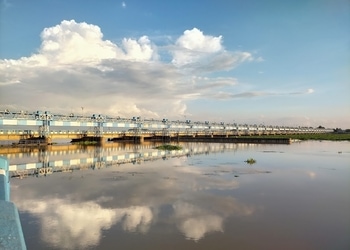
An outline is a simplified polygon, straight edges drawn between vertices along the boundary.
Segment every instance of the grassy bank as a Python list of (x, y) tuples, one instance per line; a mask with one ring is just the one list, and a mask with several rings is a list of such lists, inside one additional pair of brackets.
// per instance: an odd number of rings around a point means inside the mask
[(285, 135), (271, 135), (251, 136), (242, 136), (240, 137), (255, 138), (288, 138), (300, 140), (322, 140), (339, 141), (346, 140), (350, 141), (350, 133), (326, 133), (324, 134), (305, 134)]

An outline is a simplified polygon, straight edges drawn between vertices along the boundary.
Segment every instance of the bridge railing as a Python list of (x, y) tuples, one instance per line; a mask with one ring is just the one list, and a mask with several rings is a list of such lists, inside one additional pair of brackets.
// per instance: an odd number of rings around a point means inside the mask
[[(160, 129), (177, 130), (198, 131), (203, 130), (220, 131), (233, 131), (238, 133), (255, 134), (271, 132), (284, 134), (293, 133), (319, 133), (330, 132), (333, 130), (327, 129), (314, 128), (306, 127), (297, 127), (260, 125), (255, 124), (253, 125), (232, 123), (201, 121), (190, 122), (190, 120), (182, 121), (178, 120), (174, 121), (170, 121), (167, 119), (143, 119), (140, 117), (127, 118), (103, 116), (104, 115), (94, 115), (88, 116), (69, 114), (70, 115), (52, 114), (46, 111), (45, 113), (39, 111), (30, 113), (26, 111), (12, 112), (7, 111), (0, 111), (0, 124), (4, 125), (23, 126), (44, 125), (44, 123), (50, 116), (50, 122), (47, 124), (51, 127), (58, 127), (62, 126), (75, 127), (94, 127), (99, 126), (102, 128), (134, 128), (154, 130)], [(18, 134), (25, 133), (18, 131)], [(13, 133), (8, 131), (7, 133)], [(146, 131), (141, 132), (146, 133)]]
[[(295, 128), (291, 129), (279, 128), (245, 128), (241, 127), (239, 128), (228, 129), (196, 128), (191, 128), (187, 129), (183, 128), (171, 128), (165, 129), (167, 134), (185, 134), (218, 134), (239, 135), (243, 135), (282, 134), (291, 134), (314, 133), (327, 133), (332, 132), (332, 130), (326, 129), (315, 129)], [(155, 135), (164, 134), (164, 129), (138, 129), (138, 128), (126, 130), (113, 130), (113, 128), (108, 128), (108, 130), (104, 130), (103, 133), (105, 135), (117, 135), (115, 134), (123, 135), (148, 135), (152, 134)], [(38, 136), (40, 131), (36, 130), (7, 129), (6, 129), (0, 129), (0, 135), (17, 135)], [(50, 134), (53, 135), (65, 135), (69, 134), (71, 135), (86, 134), (88, 135), (96, 133), (93, 129), (89, 129), (81, 130), (83, 129), (63, 130), (57, 130), (51, 129)]]

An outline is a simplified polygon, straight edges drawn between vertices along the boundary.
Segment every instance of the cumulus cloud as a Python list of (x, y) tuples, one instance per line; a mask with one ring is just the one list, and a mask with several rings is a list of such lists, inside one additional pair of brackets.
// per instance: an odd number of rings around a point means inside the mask
[(248, 52), (229, 52), (225, 50), (222, 44), (222, 36), (215, 37), (208, 35), (204, 35), (203, 32), (196, 28), (191, 29), (193, 30), (186, 30), (176, 41), (175, 45), (172, 49), (173, 58), (172, 63), (178, 67), (182, 67), (186, 66), (186, 70), (189, 70), (201, 72), (211, 72), (221, 70), (227, 70), (232, 68), (245, 61), (250, 61), (254, 60), (252, 55)]
[(64, 20), (58, 25), (49, 28), (45, 28), (41, 34), (42, 43), (39, 52), (38, 59), (43, 59), (46, 64), (50, 63), (51, 67), (54, 64), (62, 64), (64, 65), (73, 63), (78, 65), (85, 64), (89, 64), (94, 65), (104, 59), (113, 59), (137, 61), (148, 61), (153, 58), (156, 58), (156, 51), (153, 50), (152, 45), (147, 36), (143, 36), (137, 40), (129, 38), (124, 38), (120, 47), (108, 40), (103, 40), (103, 35), (99, 27), (95, 25), (84, 23), (86, 22), (78, 23), (73, 20), (68, 21)]
[(174, 54), (173, 63), (179, 65), (183, 65), (192, 63), (197, 60), (201, 57), (207, 54), (211, 54), (219, 51), (223, 49), (221, 42), (222, 37), (205, 36), (202, 31), (198, 30), (196, 27), (191, 30), (186, 30), (183, 35), (178, 38), (176, 42), (176, 50), (172, 53)]
[[(170, 114), (178, 118), (187, 113), (188, 100), (208, 97), (207, 92), (227, 91), (238, 83), (237, 78), (209, 76), (213, 72), (231, 69), (242, 63), (255, 60), (250, 52), (230, 51), (224, 49), (222, 36), (214, 36), (206, 35), (199, 29), (186, 30), (172, 45), (158, 46), (146, 35), (136, 38), (124, 38), (118, 43), (104, 38), (101, 29), (97, 25), (71, 20), (64, 20), (60, 24), (46, 28), (41, 33), (41, 44), (36, 53), (16, 60), (12, 59), (6, 59), (0, 60), (0, 80), (1, 96), (0, 105), (4, 108), (32, 110), (43, 109), (64, 113), (78, 112), (83, 105), (85, 113), (105, 113), (118, 116), (129, 116), (140, 115), (148, 117), (158, 118)], [(164, 60), (158, 52), (165, 50), (172, 56), (172, 60)]]
[(142, 37), (137, 40), (137, 41), (133, 39), (128, 39), (124, 38), (122, 43), (127, 55), (126, 59), (140, 61), (149, 61), (149, 60), (158, 58), (156, 52), (152, 46), (150, 41), (147, 36), (142, 36)]

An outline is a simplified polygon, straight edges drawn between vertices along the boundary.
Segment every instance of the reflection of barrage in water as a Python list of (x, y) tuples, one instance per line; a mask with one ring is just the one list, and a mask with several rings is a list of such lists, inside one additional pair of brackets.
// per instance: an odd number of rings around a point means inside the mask
[(15, 177), (21, 179), (26, 178), (24, 177), (28, 177), (28, 175), (35, 175), (36, 169), (32, 169), (34, 170), (22, 170), (14, 171), (11, 173), (11, 177)]
[[(135, 151), (116, 155), (102, 155), (107, 152), (109, 154), (113, 151), (110, 147), (105, 152), (100, 148), (94, 148), (94, 157), (75, 159), (63, 160), (49, 161), (50, 156), (49, 151), (44, 153), (45, 157), (43, 159), (39, 158), (40, 162), (23, 164), (10, 165), (11, 178), (12, 177), (24, 178), (28, 176), (46, 176), (53, 173), (68, 172), (72, 172), (77, 170), (90, 169), (99, 169), (114, 166), (118, 166), (121, 164), (140, 164), (146, 161), (153, 161), (161, 159), (166, 160), (176, 157), (191, 157), (192, 155), (207, 154), (210, 152), (223, 152), (226, 150), (236, 150), (238, 146), (236, 145), (228, 145), (224, 144), (212, 145), (202, 144), (197, 148), (192, 147), (192, 143), (188, 145), (191, 147), (176, 151), (150, 150), (143, 152)], [(117, 149), (116, 152), (120, 152)]]

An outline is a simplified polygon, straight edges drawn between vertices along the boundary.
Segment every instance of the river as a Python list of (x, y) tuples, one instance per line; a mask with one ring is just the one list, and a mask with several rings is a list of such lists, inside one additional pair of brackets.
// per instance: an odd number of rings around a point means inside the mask
[[(23, 230), (28, 249), (230, 249), (350, 249), (350, 142), (306, 141), (287, 145), (182, 143), (183, 151), (170, 153), (154, 149), (155, 144), (110, 144), (104, 147), (57, 146), (41, 149), (1, 149), (2, 155), (9, 158), (11, 167), (23, 168), (27, 164), (40, 164), (51, 171), (43, 173), (19, 170), (11, 174), (11, 200), (18, 206)], [(255, 159), (257, 163), (251, 164), (245, 162), (249, 158)]]

